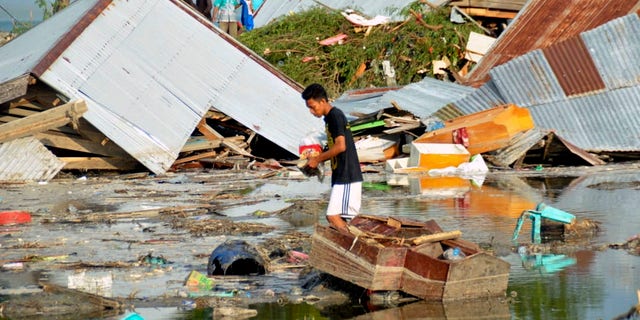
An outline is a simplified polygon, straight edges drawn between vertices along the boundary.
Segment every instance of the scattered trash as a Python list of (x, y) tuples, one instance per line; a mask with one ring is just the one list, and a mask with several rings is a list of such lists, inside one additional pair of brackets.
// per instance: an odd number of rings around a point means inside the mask
[(623, 243), (609, 245), (610, 248), (617, 249), (623, 249), (634, 255), (640, 256), (640, 234), (633, 236)]
[(228, 240), (214, 249), (211, 253), (207, 267), (207, 275), (262, 275), (266, 273), (267, 269), (266, 265), (267, 261), (256, 248), (245, 241), (241, 240)]
[(308, 260), (309, 258), (308, 254), (301, 252), (293, 250), (292, 250), (287, 253), (288, 258), (287, 261), (290, 263), (295, 263), (297, 264)]
[(138, 260), (140, 263), (159, 266), (163, 266), (169, 263), (167, 259), (162, 256), (153, 256), (152, 253), (148, 253), (148, 254), (139, 258)]
[(2, 265), (2, 269), (5, 270), (23, 270), (24, 268), (24, 264), (21, 262), (14, 262), (12, 263), (7, 263)]
[(444, 259), (452, 261), (456, 261), (464, 259), (465, 255), (458, 247), (454, 247), (456, 248), (450, 248), (444, 251), (442, 255)]
[(76, 289), (80, 291), (98, 295), (107, 297), (111, 297), (112, 294), (111, 291), (113, 283), (113, 275), (110, 273), (106, 275), (102, 276), (91, 277), (86, 275), (85, 271), (77, 273), (68, 276), (67, 287), (70, 289)]
[(185, 286), (186, 286), (192, 291), (209, 291), (213, 289), (214, 283), (213, 279), (208, 278), (207, 276), (197, 271), (192, 270), (189, 274), (185, 282)]
[(215, 307), (213, 313), (214, 320), (215, 319), (226, 317), (231, 317), (234, 319), (245, 319), (257, 316), (258, 314), (257, 310), (234, 307)]
[(320, 45), (327, 46), (338, 44), (342, 44), (347, 38), (348, 37), (345, 33), (340, 33), (340, 34), (321, 40), (318, 42)]
[(0, 212), (0, 225), (7, 225), (22, 224), (31, 222), (32, 218), (30, 213), (26, 211), (15, 210), (11, 211), (4, 211)]

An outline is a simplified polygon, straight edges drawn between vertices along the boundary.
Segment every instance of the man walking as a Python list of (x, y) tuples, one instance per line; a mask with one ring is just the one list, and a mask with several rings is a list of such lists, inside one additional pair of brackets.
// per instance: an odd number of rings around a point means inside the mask
[(353, 138), (346, 117), (342, 111), (329, 103), (326, 91), (320, 84), (311, 84), (301, 93), (310, 112), (315, 116), (324, 118), (328, 144), (328, 149), (317, 156), (309, 158), (307, 165), (312, 168), (316, 168), (321, 163), (330, 159), (332, 172), (331, 183), (332, 188), (326, 215), (329, 223), (335, 228), (344, 232), (349, 232), (344, 218), (352, 218), (358, 214), (361, 206), (362, 174)]

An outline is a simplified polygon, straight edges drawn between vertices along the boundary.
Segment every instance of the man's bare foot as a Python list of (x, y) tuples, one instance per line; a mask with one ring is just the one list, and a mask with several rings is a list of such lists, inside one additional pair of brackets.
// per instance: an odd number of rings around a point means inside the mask
[(331, 216), (327, 216), (327, 219), (330, 224), (331, 225), (338, 230), (344, 233), (350, 234), (348, 233), (350, 233), (345, 220), (343, 219), (338, 215), (333, 215)]

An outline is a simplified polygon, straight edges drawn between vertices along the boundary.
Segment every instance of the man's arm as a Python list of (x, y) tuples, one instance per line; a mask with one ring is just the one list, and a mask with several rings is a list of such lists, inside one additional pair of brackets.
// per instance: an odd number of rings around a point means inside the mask
[(335, 138), (333, 146), (326, 151), (322, 153), (315, 157), (312, 157), (308, 159), (307, 165), (312, 168), (317, 168), (318, 164), (330, 159), (345, 151), (346, 149), (346, 143), (345, 136), (342, 135)]

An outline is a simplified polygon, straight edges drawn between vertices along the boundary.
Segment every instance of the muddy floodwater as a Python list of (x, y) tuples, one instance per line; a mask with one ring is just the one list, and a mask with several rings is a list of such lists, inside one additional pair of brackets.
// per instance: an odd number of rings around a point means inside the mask
[[(144, 319), (211, 319), (214, 308), (194, 308), (195, 301), (202, 296), (243, 298), (243, 308), (258, 310), (251, 319), (449, 319), (453, 318), (550, 319), (613, 319), (639, 303), (640, 275), (638, 249), (617, 246), (640, 234), (640, 171), (622, 166), (609, 170), (570, 170), (511, 172), (493, 172), (484, 177), (462, 178), (365, 173), (362, 213), (399, 216), (422, 220), (434, 219), (445, 230), (460, 230), (464, 239), (475, 242), (511, 264), (509, 283), (505, 296), (495, 300), (455, 303), (412, 302), (372, 304), (356, 297), (337, 302), (309, 299), (301, 276), (307, 269), (293, 265), (276, 269), (262, 276), (214, 277), (215, 289), (196, 293), (185, 289), (185, 280), (192, 270), (206, 274), (209, 254), (219, 245), (230, 239), (242, 239), (259, 246), (277, 238), (288, 249), (309, 253), (309, 238), (316, 223), (326, 224), (323, 213), (330, 179), (305, 178), (292, 171), (207, 171), (171, 173), (161, 177), (141, 175), (62, 176), (47, 183), (0, 186), (0, 211), (23, 210), (31, 213), (32, 221), (26, 224), (0, 225), (0, 302), (41, 290), (38, 283), (51, 283), (66, 287), (76, 281), (105, 281), (104, 288), (95, 288), (101, 296), (127, 301), (126, 313), (104, 315), (99, 319), (124, 319), (128, 313), (135, 312)], [(532, 246), (532, 222), (525, 221), (516, 241), (512, 240), (517, 219), (524, 210), (534, 210), (540, 202), (575, 215), (579, 220), (588, 219), (597, 222), (600, 230), (592, 234), (574, 239), (543, 237), (542, 245)], [(317, 204), (295, 212), (301, 199)]]

